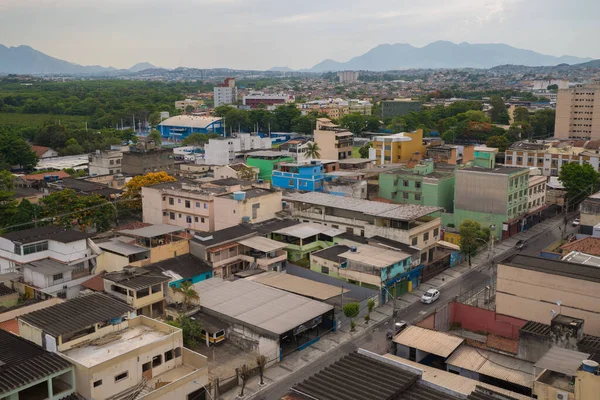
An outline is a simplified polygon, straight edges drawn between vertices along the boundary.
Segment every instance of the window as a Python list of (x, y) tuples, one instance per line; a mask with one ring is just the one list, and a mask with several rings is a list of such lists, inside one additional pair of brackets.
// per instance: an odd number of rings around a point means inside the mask
[(57, 274), (55, 274), (53, 275), (53, 279), (54, 281), (58, 280), (62, 280), (63, 278), (63, 274), (61, 273)]
[(428, 241), (429, 239), (429, 232), (425, 232), (423, 235), (423, 239), (424, 241)]
[(180, 357), (182, 353), (181, 354), (181, 349), (182, 348), (178, 347), (174, 349), (174, 353), (176, 358)]
[(109, 172), (109, 174), (114, 174), (114, 170), (110, 169)]
[(182, 218), (182, 214), (180, 212), (178, 215), (178, 218)]
[(185, 208), (191, 208), (191, 202), (189, 200), (185, 200)]
[(206, 203), (204, 203), (204, 209), (208, 209), (208, 204)]
[(181, 204), (181, 199), (178, 199), (178, 204)]
[(169, 200), (169, 205), (174, 205), (174, 199), (170, 197)]
[(511, 202), (512, 200), (512, 194), (508, 196), (508, 202)]
[(339, 229), (339, 225), (332, 224), (331, 227), (335, 229)]
[(174, 357), (173, 350), (170, 350), (166, 352), (165, 351), (164, 356), (165, 362), (167, 362), (173, 359)]
[(100, 380), (102, 379), (98, 380), (93, 383), (93, 387), (97, 387), (102, 385), (102, 380)]
[(205, 223), (205, 218), (203, 217), (200, 218), (201, 223)]
[(152, 360), (152, 368), (160, 366), (162, 363), (162, 355), (156, 355), (158, 356), (154, 356)]
[(413, 246), (416, 246), (418, 242), (418, 238), (417, 237), (413, 237), (415, 238), (412, 238), (412, 242), (411, 242)]
[(329, 268), (325, 266), (322, 266), (321, 269), (321, 273), (325, 274), (329, 274)]
[(46, 240), (45, 242), (41, 242), (33, 244), (24, 245), (23, 248), (23, 255), (26, 255), (44, 251), (48, 250), (48, 243)]
[(408, 199), (409, 198), (409, 194), (405, 192), (403, 194), (403, 198), (406, 199)]
[(420, 189), (421, 187), (421, 182), (417, 181), (416, 183), (415, 181), (415, 187), (416, 189)]
[(201, 207), (201, 203), (200, 202), (196, 202), (196, 207), (199, 208)]
[(119, 382), (127, 378), (128, 376), (128, 371), (126, 371), (124, 372), (119, 374), (114, 377), (115, 383)]
[(192, 217), (190, 216), (186, 216), (186, 223), (192, 223)]
[(416, 200), (421, 200), (421, 194), (419, 193), (417, 193), (414, 195), (415, 199)]
[(437, 237), (439, 233), (439, 229), (437, 228), (435, 228), (433, 232), (433, 235)]
[(517, 162), (520, 163), (522, 163), (522, 157), (518, 156), (517, 158)]
[(109, 162), (109, 165), (114, 165), (114, 160), (111, 159)]
[(194, 217), (194, 222), (198, 223), (197, 222), (199, 221), (198, 217)]
[(403, 180), (403, 185), (404, 187), (408, 187), (409, 185), (409, 181), (407, 180)]
[(21, 253), (22, 249), (20, 244), (15, 244), (14, 247), (14, 253), (20, 255), (21, 255)]
[(138, 290), (136, 294), (136, 298), (142, 298), (148, 296), (150, 292), (150, 288), (146, 288)]
[(352, 235), (354, 233), (353, 228), (349, 227), (347, 227), (346, 230), (347, 233), (351, 233)]
[(62, 299), (66, 299), (67, 298), (67, 294), (66, 291), (61, 291), (57, 293), (57, 297)]
[(147, 362), (142, 365), (142, 372), (146, 372), (151, 369), (151, 362)]
[(153, 295), (154, 293), (158, 293), (162, 291), (162, 286), (161, 284), (157, 284), (157, 285), (152, 286), (152, 291)]
[(169, 216), (171, 220), (175, 220), (175, 214), (174, 212), (170, 212), (169, 215)]
[(291, 187), (295, 186), (294, 181), (293, 179), (289, 179), (288, 186), (293, 186)]

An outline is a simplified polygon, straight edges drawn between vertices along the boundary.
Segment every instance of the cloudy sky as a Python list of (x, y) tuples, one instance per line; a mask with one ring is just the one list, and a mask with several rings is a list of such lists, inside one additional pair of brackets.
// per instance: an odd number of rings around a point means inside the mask
[(0, 44), (11, 46), (26, 44), (55, 57), (85, 65), (100, 65), (126, 68), (140, 61), (147, 61), (162, 67), (184, 66), (202, 68), (224, 67), (250, 69), (265, 69), (275, 66), (288, 66), (292, 68), (308, 68), (328, 57), (343, 62), (382, 43), (408, 43), (419, 47), (438, 40), (478, 43), (503, 43), (556, 56), (565, 55), (600, 58), (600, 23), (600, 0), (306, 0), (299, 1), (285, 0), (0, 0)]

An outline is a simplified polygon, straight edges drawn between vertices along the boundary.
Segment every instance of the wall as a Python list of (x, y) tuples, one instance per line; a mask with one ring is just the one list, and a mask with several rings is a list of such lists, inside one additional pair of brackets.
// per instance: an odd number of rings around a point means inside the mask
[(166, 244), (155, 247), (151, 249), (150, 258), (153, 263), (161, 261), (189, 253), (189, 240), (187, 239), (176, 241)]
[(460, 209), (456, 208), (454, 211), (454, 220), (455, 228), (458, 229), (461, 223), (468, 219), (468, 220), (472, 220), (477, 222), (484, 227), (488, 227), (490, 224), (494, 224), (496, 227), (495, 231), (497, 235), (496, 239), (501, 241), (503, 230), (502, 232), (503, 223), (507, 222), (507, 218), (506, 215), (500, 214), (493, 214), (480, 212), (476, 212), (468, 210)]
[(248, 157), (246, 160), (246, 164), (251, 167), (255, 167), (259, 169), (258, 179), (266, 180), (270, 182), (274, 164), (281, 162), (292, 162), (295, 160), (289, 156), (281, 156), (274, 160), (270, 160)]
[(145, 223), (156, 224), (163, 224), (163, 208), (158, 206), (163, 203), (162, 202), (160, 190), (149, 187), (142, 187), (142, 204), (143, 220)]
[(63, 302), (65, 300), (58, 298), (52, 298), (47, 300), (46, 300), (12, 310), (5, 312), (0, 314), (0, 322), (8, 321), (22, 315), (35, 311), (49, 307)]
[(314, 142), (317, 143), (320, 149), (319, 153), (322, 159), (333, 160), (338, 160), (338, 150), (335, 146), (336, 136), (334, 131), (320, 130), (314, 130)]
[(518, 339), (519, 333), (519, 329), (528, 321), (499, 314), (493, 311), (475, 307), (457, 302), (451, 303), (451, 323), (460, 323), (463, 329), (474, 332), (480, 331), (512, 339)]
[[(552, 310), (561, 314), (585, 320), (584, 332), (593, 335), (600, 335), (600, 283), (549, 274), (507, 266), (499, 263), (498, 267), (496, 301), (496, 309), (498, 313), (512, 316), (517, 318), (550, 324), (552, 316)], [(560, 307), (556, 304), (559, 299), (563, 302)]]
[[(255, 223), (265, 221), (276, 217), (275, 213), (282, 211), (282, 196), (281, 192), (265, 193), (266, 194), (256, 197), (249, 197), (242, 201), (238, 201), (227, 197), (215, 197), (215, 230), (219, 230), (234, 226), (242, 223), (244, 217), (250, 217), (250, 222)], [(253, 204), (259, 204), (260, 206), (257, 210), (257, 217), (253, 218)]]
[(40, 346), (44, 345), (43, 344), (42, 336), (43, 334), (41, 330), (25, 322), (18, 318), (19, 331), (19, 335), (25, 339), (30, 341)]
[(104, 251), (97, 257), (97, 267), (96, 272), (100, 273), (103, 272), (113, 272), (122, 270), (125, 266), (129, 265), (129, 261), (128, 257), (121, 256), (116, 254)]
[[(0, 307), (11, 307), (17, 304), (18, 302), (19, 297), (19, 293), (18, 292), (14, 292), (3, 296), (0, 296)], [(2, 318), (1, 315), (0, 318)]]

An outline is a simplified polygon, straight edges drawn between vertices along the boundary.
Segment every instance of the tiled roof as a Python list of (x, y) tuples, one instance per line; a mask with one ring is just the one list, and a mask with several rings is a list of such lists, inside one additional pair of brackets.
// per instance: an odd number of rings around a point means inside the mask
[(104, 280), (102, 275), (98, 274), (92, 278), (82, 283), (81, 285), (87, 288), (95, 291), (100, 292), (104, 291)]
[(54, 171), (50, 172), (34, 174), (31, 174), (23, 176), (23, 179), (27, 181), (39, 181), (43, 180), (45, 176), (51, 175), (55, 175), (57, 176), (61, 179), (70, 177), (71, 176), (67, 173), (63, 171)]
[(46, 152), (51, 149), (49, 147), (34, 145), (31, 146), (31, 151), (32, 151), (39, 157), (40, 157)]
[(567, 252), (575, 251), (595, 256), (600, 256), (600, 238), (596, 237), (587, 237), (562, 245), (561, 249)]
[(26, 340), (12, 334), (6, 331), (0, 330), (0, 396), (15, 389), (33, 382), (41, 378), (69, 368), (71, 364), (56, 354), (45, 351), (40, 347)]
[(20, 333), (17, 319), (11, 319), (6, 321), (0, 322), (0, 329), (3, 330), (10, 332), (16, 335), (20, 335)]
[(80, 240), (88, 239), (89, 235), (81, 231), (69, 230), (59, 226), (51, 225), (50, 226), (46, 226), (19, 231), (11, 232), (0, 235), (2, 237), (13, 242), (16, 242), (24, 244), (45, 240), (52, 240), (64, 243), (68, 243)]
[(59, 336), (68, 333), (75, 332), (88, 327), (96, 323), (109, 321), (111, 319), (121, 317), (134, 310), (130, 306), (120, 301), (101, 293), (92, 294), (72, 299), (62, 303), (21, 316), (20, 319), (54, 336)]
[(125, 287), (137, 290), (145, 288), (165, 282), (169, 281), (171, 278), (156, 272), (145, 268), (132, 268), (130, 273), (123, 271), (107, 273), (102, 277), (105, 279), (117, 283)]

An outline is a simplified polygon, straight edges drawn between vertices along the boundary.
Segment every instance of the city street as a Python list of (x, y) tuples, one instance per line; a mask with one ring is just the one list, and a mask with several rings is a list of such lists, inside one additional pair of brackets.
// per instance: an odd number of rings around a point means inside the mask
[[(313, 362), (298, 369), (259, 392), (249, 398), (259, 400), (279, 400), (294, 385), (306, 379), (316, 372), (351, 352), (361, 348), (381, 354), (388, 351), (389, 342), (386, 338), (386, 331), (393, 326), (392, 318), (388, 317), (376, 327), (370, 328), (356, 334), (351, 340), (328, 352)], [(396, 320), (402, 320), (412, 323), (436, 309), (446, 305), (462, 293), (468, 290), (482, 290), (488, 284), (493, 272), (486, 253), (473, 258), (473, 265), (479, 265), (455, 280), (447, 284), (441, 291), (441, 298), (433, 304), (414, 303), (398, 312)], [(501, 261), (518, 252), (514, 247), (516, 240), (526, 239), (527, 246), (519, 252), (523, 254), (534, 255), (549, 245), (561, 239), (564, 225), (562, 218), (555, 218), (553, 223), (541, 231), (534, 228), (529, 232), (519, 234), (512, 238), (498, 244), (495, 250), (495, 262)], [(567, 234), (574, 233), (577, 228), (571, 227), (572, 215), (567, 225)]]

